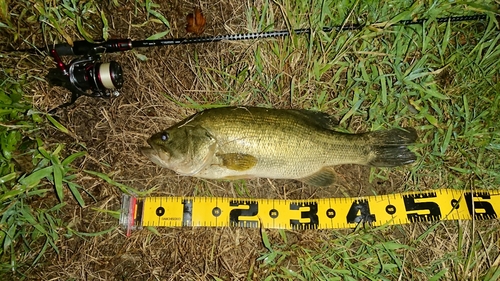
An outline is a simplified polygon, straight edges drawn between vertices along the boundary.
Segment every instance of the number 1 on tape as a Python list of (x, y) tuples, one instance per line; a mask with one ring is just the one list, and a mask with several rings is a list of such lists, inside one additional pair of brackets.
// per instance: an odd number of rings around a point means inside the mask
[(351, 228), (360, 223), (369, 223), (375, 226), (387, 224), (404, 224), (425, 221), (454, 220), (475, 220), (497, 219), (497, 214), (500, 210), (500, 191), (494, 190), (464, 191), (449, 189), (436, 190), (386, 195), (370, 196), (355, 198), (339, 198), (296, 200), (264, 199), (248, 199), (209, 197), (155, 197), (139, 198), (123, 195), (120, 225), (130, 234), (131, 230), (148, 226), (180, 227), (191, 226), (220, 227), (257, 227), (287, 229), (328, 229)]

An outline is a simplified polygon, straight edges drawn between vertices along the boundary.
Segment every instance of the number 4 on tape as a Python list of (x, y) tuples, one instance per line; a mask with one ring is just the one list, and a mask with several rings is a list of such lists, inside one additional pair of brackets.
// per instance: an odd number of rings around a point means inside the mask
[(368, 223), (375, 226), (387, 224), (404, 224), (425, 221), (456, 220), (478, 220), (497, 219), (497, 214), (500, 210), (500, 191), (493, 190), (465, 191), (449, 189), (352, 198), (338, 198), (299, 200), (249, 199), (200, 197), (153, 197), (139, 198), (123, 195), (120, 225), (130, 234), (131, 230), (147, 226), (182, 227), (187, 226), (224, 227), (258, 227), (288, 229), (328, 229), (351, 228), (361, 223)]

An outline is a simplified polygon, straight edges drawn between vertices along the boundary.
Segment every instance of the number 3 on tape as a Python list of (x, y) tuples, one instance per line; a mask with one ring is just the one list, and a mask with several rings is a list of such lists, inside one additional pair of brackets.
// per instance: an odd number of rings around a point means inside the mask
[(145, 226), (163, 226), (172, 227), (195, 226), (218, 227), (258, 227), (288, 229), (333, 229), (354, 227), (360, 223), (369, 223), (373, 225), (394, 224), (404, 224), (425, 221), (454, 220), (475, 220), (497, 219), (497, 214), (500, 209), (500, 191), (491, 191), (483, 190), (471, 192), (448, 189), (439, 190), (363, 197), (357, 198), (338, 198), (299, 200), (247, 199), (199, 197), (157, 197), (137, 198), (123, 195), (120, 223), (127, 231), (128, 236), (131, 230)]

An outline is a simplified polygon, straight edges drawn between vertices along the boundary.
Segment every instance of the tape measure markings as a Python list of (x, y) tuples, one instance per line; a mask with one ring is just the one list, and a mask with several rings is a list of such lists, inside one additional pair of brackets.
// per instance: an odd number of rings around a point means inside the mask
[(120, 220), (120, 224), (127, 229), (127, 236), (132, 229), (148, 226), (179, 227), (188, 226), (223, 227), (258, 227), (288, 229), (327, 229), (352, 228), (361, 223), (369, 223), (375, 226), (386, 224), (405, 224), (426, 221), (455, 220), (469, 220), (473, 218), (477, 220), (497, 219), (497, 214), (500, 210), (500, 191), (494, 190), (463, 191), (450, 189), (437, 190), (350, 198), (337, 198), (294, 200), (272, 199), (249, 199), (210, 197), (157, 197), (137, 198), (124, 195), (122, 202), (122, 212)]

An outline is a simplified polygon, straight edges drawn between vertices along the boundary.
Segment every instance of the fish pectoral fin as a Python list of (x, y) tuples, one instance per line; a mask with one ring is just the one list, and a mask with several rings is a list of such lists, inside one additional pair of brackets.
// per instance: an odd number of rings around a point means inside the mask
[(335, 176), (334, 171), (330, 168), (324, 168), (319, 171), (311, 175), (304, 178), (298, 179), (299, 180), (308, 184), (316, 186), (328, 186), (332, 184), (335, 180)]
[(224, 154), (218, 154), (217, 157), (219, 157), (222, 161), (222, 166), (223, 166), (229, 169), (237, 171), (243, 171), (248, 170), (255, 166), (257, 163), (257, 158), (251, 155), (239, 153), (228, 153)]

